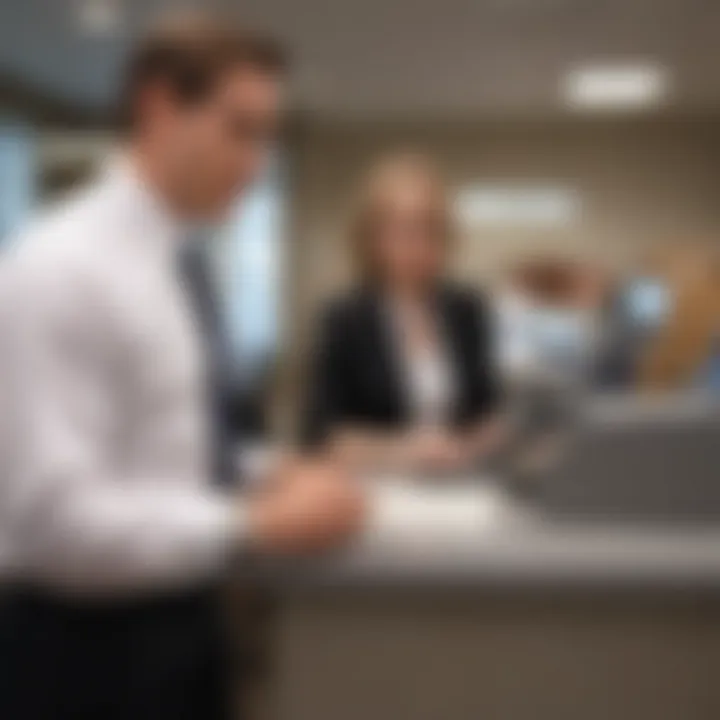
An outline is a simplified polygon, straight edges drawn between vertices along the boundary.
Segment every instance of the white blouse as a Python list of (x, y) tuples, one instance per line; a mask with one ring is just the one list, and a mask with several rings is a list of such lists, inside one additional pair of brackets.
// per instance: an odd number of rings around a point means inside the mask
[(453, 374), (441, 327), (435, 337), (434, 341), (421, 348), (413, 348), (408, 340), (404, 315), (408, 311), (398, 303), (390, 303), (389, 308), (389, 315), (391, 319), (391, 333), (400, 367), (403, 371), (403, 381), (409, 404), (412, 425), (420, 427), (433, 427), (445, 425), (449, 419), (450, 411), (456, 392), (456, 379)]

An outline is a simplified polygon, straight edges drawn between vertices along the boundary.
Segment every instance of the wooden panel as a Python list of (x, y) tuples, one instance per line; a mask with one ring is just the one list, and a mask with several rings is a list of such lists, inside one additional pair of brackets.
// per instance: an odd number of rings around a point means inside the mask
[(429, 597), (420, 591), (411, 595), (370, 594), (296, 598), (283, 604), (278, 620), (272, 692), (276, 720), (599, 720), (716, 720), (720, 715), (720, 620), (716, 605), (686, 601), (661, 602), (633, 599), (606, 601), (588, 598), (542, 599), (483, 598), (466, 595)]

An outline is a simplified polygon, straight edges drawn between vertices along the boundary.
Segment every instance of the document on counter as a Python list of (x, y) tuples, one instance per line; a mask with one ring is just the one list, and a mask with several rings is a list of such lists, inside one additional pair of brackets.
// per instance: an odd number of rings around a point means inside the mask
[(503, 522), (506, 506), (505, 497), (502, 491), (493, 484), (473, 482), (466, 484), (431, 485), (412, 483), (402, 478), (384, 478), (374, 480), (370, 485), (370, 516), (363, 544), (402, 547), (434, 547), (452, 545), (466, 545)]

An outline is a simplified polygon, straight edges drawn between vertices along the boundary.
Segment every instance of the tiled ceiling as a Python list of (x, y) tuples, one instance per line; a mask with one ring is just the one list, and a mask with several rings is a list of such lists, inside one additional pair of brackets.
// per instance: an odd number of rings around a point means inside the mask
[[(563, 112), (558, 83), (566, 71), (579, 63), (610, 60), (652, 60), (665, 64), (672, 74), (672, 90), (666, 110), (692, 111), (720, 110), (720, 1), (714, 0), (241, 0), (203, 0), (202, 7), (217, 5), (252, 24), (274, 32), (286, 39), (295, 60), (294, 102), (308, 111), (325, 117), (468, 116), (554, 115)], [(89, 105), (103, 105), (111, 100), (116, 74), (129, 41), (149, 19), (175, 3), (146, 0), (118, 0), (119, 27), (113, 32), (92, 37), (80, 28), (78, 8), (85, 2), (114, 0), (3, 0), (0, 15), (0, 68), (67, 99)]]

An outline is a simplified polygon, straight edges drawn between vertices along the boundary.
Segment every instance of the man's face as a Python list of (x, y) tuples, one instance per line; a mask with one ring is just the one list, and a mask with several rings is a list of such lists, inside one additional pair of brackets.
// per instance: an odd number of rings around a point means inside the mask
[(277, 77), (260, 69), (240, 68), (228, 72), (220, 79), (208, 97), (193, 105), (173, 104), (165, 115), (163, 139), (168, 165), (172, 170), (174, 189), (187, 212), (197, 218), (217, 219), (229, 209), (238, 195), (253, 182), (262, 171), (277, 130), (280, 101), (280, 83)]

